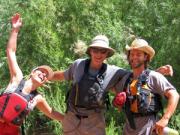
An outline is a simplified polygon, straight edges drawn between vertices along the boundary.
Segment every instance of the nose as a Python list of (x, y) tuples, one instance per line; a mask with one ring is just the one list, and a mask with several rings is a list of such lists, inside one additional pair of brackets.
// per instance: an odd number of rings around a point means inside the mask
[(101, 56), (102, 54), (99, 50), (96, 54), (97, 56)]

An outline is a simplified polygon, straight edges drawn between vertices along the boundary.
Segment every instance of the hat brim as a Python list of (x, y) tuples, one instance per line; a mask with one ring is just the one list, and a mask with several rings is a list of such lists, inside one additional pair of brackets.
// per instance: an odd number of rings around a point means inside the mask
[(93, 44), (92, 44), (87, 48), (86, 52), (89, 56), (90, 54), (90, 49), (93, 48), (98, 48), (107, 49), (108, 50), (108, 54), (107, 57), (111, 57), (115, 52), (115, 50), (110, 47), (104, 46), (101, 45), (101, 46), (97, 43)]
[(38, 70), (45, 71), (47, 74), (47, 79), (50, 80), (51, 80), (54, 74), (53, 70), (48, 66), (46, 65), (41, 65), (43, 66), (39, 66), (34, 70)]
[(154, 49), (152, 47), (148, 46), (135, 47), (131, 47), (127, 45), (126, 44), (125, 50), (126, 48), (126, 51), (134, 50), (134, 49), (142, 51), (146, 53), (150, 56), (150, 60), (152, 60), (153, 56), (154, 58), (155, 53)]

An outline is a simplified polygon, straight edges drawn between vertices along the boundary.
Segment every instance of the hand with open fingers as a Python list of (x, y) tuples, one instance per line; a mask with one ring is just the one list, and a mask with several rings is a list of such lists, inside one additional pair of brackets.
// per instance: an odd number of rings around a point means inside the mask
[(167, 65), (163, 66), (157, 69), (156, 71), (159, 72), (164, 75), (168, 75), (173, 76), (173, 69), (171, 65)]
[(17, 29), (18, 30), (22, 25), (22, 19), (20, 18), (20, 14), (17, 13), (14, 15), (13, 16), (11, 19), (12, 27), (13, 29)]
[(157, 123), (156, 121), (155, 128), (156, 134), (161, 135), (163, 135), (163, 130), (167, 125), (169, 121), (169, 120), (162, 117), (162, 119), (160, 119)]

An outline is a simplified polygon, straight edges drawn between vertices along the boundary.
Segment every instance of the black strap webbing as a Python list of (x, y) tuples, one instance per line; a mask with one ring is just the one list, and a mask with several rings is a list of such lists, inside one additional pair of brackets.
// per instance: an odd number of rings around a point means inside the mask
[[(98, 73), (98, 76), (102, 76), (104, 80), (104, 78), (107, 68), (107, 64), (103, 63), (103, 64), (100, 69)], [(85, 64), (84, 73), (88, 73), (89, 68), (90, 64), (90, 59), (86, 59), (85, 62)]]
[(8, 103), (10, 96), (8, 93), (7, 96), (5, 100), (4, 104), (0, 113), (0, 117), (2, 117), (4, 113), (6, 107)]
[(38, 93), (36, 90), (32, 91), (30, 94), (26, 95), (22, 93), (22, 89), (23, 89), (25, 84), (25, 80), (23, 79), (22, 79), (19, 84), (15, 91), (15, 93), (19, 94), (20, 95), (25, 98), (28, 102), (34, 98)]
[(26, 80), (22, 79), (19, 84), (15, 91), (15, 92), (19, 94), (21, 92), (22, 92), (23, 87), (24, 88), (25, 81)]
[[(130, 101), (128, 97), (127, 96), (124, 108), (125, 112), (127, 118), (131, 128), (134, 129), (136, 129), (136, 127), (133, 114), (130, 109)], [(128, 95), (130, 91), (128, 90), (127, 92), (128, 86), (129, 84), (133, 75), (132, 73), (131, 73), (125, 83), (124, 88), (124, 90)]]

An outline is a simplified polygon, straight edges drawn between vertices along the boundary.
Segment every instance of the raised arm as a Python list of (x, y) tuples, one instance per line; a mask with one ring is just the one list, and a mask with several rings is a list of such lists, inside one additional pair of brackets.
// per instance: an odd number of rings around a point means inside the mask
[(16, 59), (16, 54), (17, 42), (17, 38), (19, 30), (22, 25), (22, 22), (19, 14), (15, 14), (12, 18), (11, 20), (12, 26), (12, 30), (10, 34), (9, 41), (8, 41), (6, 53), (7, 53), (8, 67), (9, 65), (10, 74), (11, 80), (10, 78), (10, 83), (15, 82), (19, 82), (22, 78), (23, 77), (22, 72), (19, 67)]
[(62, 121), (64, 117), (64, 115), (60, 113), (57, 111), (56, 111), (51, 107), (49, 105), (45, 99), (45, 97), (44, 99), (41, 95), (37, 95), (39, 96), (35, 98), (37, 98), (37, 103), (36, 107), (47, 116), (52, 119), (58, 120), (58, 121), (62, 122)]

